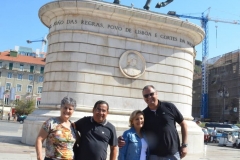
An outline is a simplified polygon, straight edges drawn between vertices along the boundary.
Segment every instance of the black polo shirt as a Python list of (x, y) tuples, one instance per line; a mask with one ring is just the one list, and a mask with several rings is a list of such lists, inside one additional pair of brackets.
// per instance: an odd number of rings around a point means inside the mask
[(117, 146), (117, 139), (116, 132), (115, 128), (110, 122), (106, 121), (100, 124), (94, 121), (95, 120), (91, 117), (85, 117), (75, 122), (76, 128), (81, 134), (80, 145), (79, 151), (77, 155), (76, 154), (77, 160), (106, 160), (107, 156), (107, 150), (108, 144), (111, 146)]
[(156, 111), (151, 111), (149, 107), (148, 107), (143, 110), (144, 114), (144, 125), (143, 129), (146, 133), (148, 135), (149, 141), (150, 154), (153, 155), (164, 156), (168, 155), (172, 155), (179, 151), (180, 147), (180, 142), (177, 130), (176, 129), (176, 122), (179, 124), (184, 120), (182, 115), (179, 111), (175, 106), (174, 104), (166, 102), (162, 102), (158, 101), (158, 107)]

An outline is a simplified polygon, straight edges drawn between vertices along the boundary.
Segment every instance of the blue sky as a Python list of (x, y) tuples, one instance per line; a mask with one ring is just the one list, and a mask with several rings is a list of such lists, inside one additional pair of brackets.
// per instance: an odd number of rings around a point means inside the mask
[[(37, 42), (29, 44), (25, 40), (41, 40), (48, 33), (48, 29), (42, 24), (38, 16), (38, 12), (41, 6), (54, 0), (13, 0), (9, 1), (1, 0), (0, 3), (1, 8), (0, 19), (0, 52), (5, 50), (14, 49), (15, 46), (21, 46), (30, 47), (34, 49), (41, 49), (42, 42)], [(197, 17), (201, 17), (201, 13), (205, 11), (210, 7), (209, 17), (212, 19), (219, 19), (230, 22), (237, 21), (240, 23), (240, 9), (239, 11), (240, 1), (238, 0), (225, 1), (217, 0), (175, 0), (167, 6), (159, 9), (154, 8), (156, 4), (160, 0), (152, 0), (150, 11), (158, 12), (160, 13), (167, 14), (168, 11), (175, 11), (179, 14), (193, 16)], [(228, 23), (223, 23), (219, 22), (209, 21), (209, 58), (215, 57), (235, 50), (239, 49), (240, 45), (240, 25)], [(121, 0), (121, 5), (130, 6), (132, 2), (135, 8), (142, 8), (146, 1), (147, 0)], [(196, 59), (201, 60), (202, 54), (202, 44), (200, 44), (196, 47), (197, 55)], [(202, 25), (199, 20), (188, 19), (188, 21), (198, 25)], [(104, 0), (107, 2), (112, 2), (115, 0)], [(216, 25), (217, 27), (217, 38), (216, 35)], [(187, 18), (181, 18), (184, 20)]]

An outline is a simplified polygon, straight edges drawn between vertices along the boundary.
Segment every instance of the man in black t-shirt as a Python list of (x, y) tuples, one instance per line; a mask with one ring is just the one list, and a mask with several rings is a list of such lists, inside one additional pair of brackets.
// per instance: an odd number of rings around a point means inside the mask
[[(182, 115), (179, 111), (174, 104), (167, 102), (162, 102), (157, 99), (158, 94), (153, 85), (148, 85), (144, 87), (142, 92), (144, 100), (148, 105), (143, 111), (144, 113), (144, 124), (143, 129), (146, 133), (150, 153), (149, 160), (163, 160), (167, 159), (172, 160), (179, 160), (187, 155), (187, 125)], [(176, 122), (181, 126), (182, 140), (182, 144), (181, 146), (179, 138), (178, 133), (175, 126)], [(124, 146), (124, 141), (119, 139), (119, 147)]]
[(77, 160), (106, 160), (107, 156), (107, 148), (109, 144), (110, 146), (110, 160), (116, 160), (117, 152), (117, 139), (115, 127), (109, 122), (106, 119), (109, 110), (109, 106), (107, 102), (103, 101), (99, 100), (101, 101), (96, 102), (93, 109), (93, 116), (91, 117), (85, 117), (81, 119), (76, 122), (75, 123), (76, 130), (80, 132), (81, 136), (79, 149), (75, 158)]

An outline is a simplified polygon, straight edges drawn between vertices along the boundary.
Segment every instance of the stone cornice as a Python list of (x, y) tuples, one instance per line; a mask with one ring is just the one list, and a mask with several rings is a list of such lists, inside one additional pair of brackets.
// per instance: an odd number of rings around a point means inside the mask
[(136, 24), (148, 27), (165, 30), (186, 35), (192, 39), (194, 45), (199, 44), (204, 38), (205, 34), (202, 28), (192, 23), (186, 22), (188, 21), (183, 21), (179, 18), (167, 15), (133, 8), (125, 6), (117, 5), (110, 3), (100, 1), (86, 0), (62, 0), (60, 1), (56, 1), (48, 3), (41, 7), (39, 11), (39, 17), (45, 26), (49, 27), (52, 19), (59, 16), (68, 15), (82, 15), (95, 17), (118, 21), (127, 23)]

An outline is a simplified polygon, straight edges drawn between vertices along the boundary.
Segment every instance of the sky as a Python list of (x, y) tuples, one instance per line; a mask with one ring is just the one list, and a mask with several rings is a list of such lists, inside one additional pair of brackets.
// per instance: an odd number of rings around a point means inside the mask
[[(174, 11), (180, 15), (185, 15), (197, 17), (201, 17), (203, 12), (206, 14), (208, 13), (210, 19), (215, 20), (222, 20), (228, 23), (226, 23), (211, 21), (208, 22), (209, 36), (208, 38), (209, 42), (209, 49), (208, 58), (212, 58), (223, 54), (238, 50), (240, 46), (240, 24), (233, 24), (234, 20), (240, 23), (240, 12), (239, 8), (240, 4), (240, 0), (222, 1), (224, 0), (175, 0), (165, 7), (158, 9), (154, 6), (159, 2), (163, 2), (160, 0), (152, 0), (150, 7), (150, 11), (166, 14), (170, 11)], [(55, 0), (1, 0), (0, 3), (1, 8), (0, 17), (0, 52), (13, 49), (17, 46), (21, 46), (33, 48), (34, 52), (37, 49), (41, 49), (42, 46), (42, 42), (27, 43), (26, 40), (42, 40), (48, 33), (48, 28), (42, 24), (38, 16), (38, 12), (42, 5)], [(122, 5), (129, 6), (134, 5), (134, 8), (138, 8), (142, 9), (146, 1), (147, 0), (120, 0)], [(197, 53), (196, 60), (202, 60), (202, 42), (196, 47)], [(201, 26), (201, 21), (188, 18), (188, 21), (197, 25)], [(115, 0), (102, 0), (111, 3)], [(180, 19), (186, 20), (186, 18), (182, 18)], [(207, 9), (211, 6), (210, 10)]]

